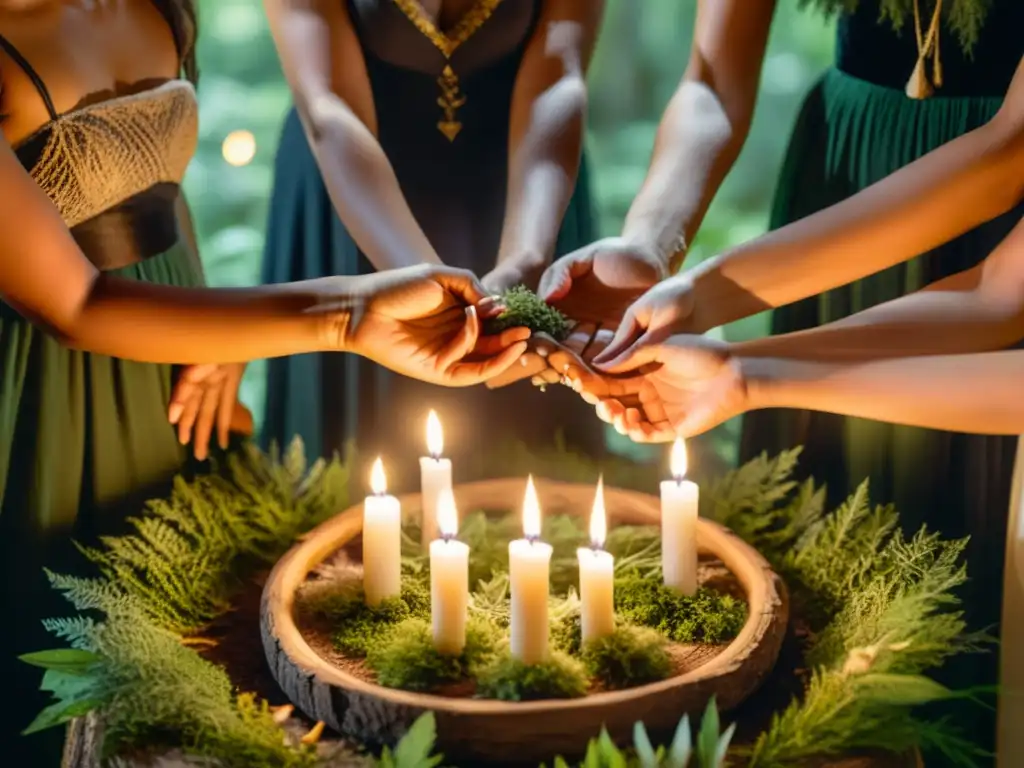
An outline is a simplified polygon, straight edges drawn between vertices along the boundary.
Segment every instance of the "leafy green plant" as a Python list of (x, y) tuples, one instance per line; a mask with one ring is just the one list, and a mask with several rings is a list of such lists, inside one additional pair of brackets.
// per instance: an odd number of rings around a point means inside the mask
[(535, 293), (526, 287), (521, 285), (507, 290), (499, 297), (505, 309), (499, 316), (488, 321), (485, 326), (488, 333), (497, 333), (508, 328), (519, 327), (526, 327), (535, 332), (543, 332), (560, 342), (568, 335), (570, 328), (569, 319), (555, 308), (549, 305)]

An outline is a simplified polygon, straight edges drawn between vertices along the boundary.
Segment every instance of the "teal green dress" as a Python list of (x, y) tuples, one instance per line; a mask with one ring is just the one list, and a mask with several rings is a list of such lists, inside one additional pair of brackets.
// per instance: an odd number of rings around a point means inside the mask
[[(903, 90), (916, 62), (917, 49), (912, 28), (897, 35), (879, 16), (879, 0), (861, 0), (855, 12), (839, 20), (836, 64), (810, 93), (798, 118), (777, 190), (771, 222), (774, 229), (845, 199), (945, 143), (987, 122), (997, 111), (1024, 52), (1024, 1), (994, 0), (972, 56), (965, 55), (954, 38), (944, 31), (940, 46), (944, 83), (930, 99), (909, 99)], [(870, 478), (872, 499), (880, 503), (895, 503), (908, 533), (925, 525), (947, 537), (971, 537), (968, 553), (969, 584), (963, 593), (968, 618), (974, 628), (992, 627), (998, 634), (1008, 505), (1017, 438), (968, 436), (803, 411), (761, 411), (745, 416), (740, 459), (803, 444), (802, 471), (828, 484), (831, 503), (838, 504), (863, 478)], [(811, 328), (908, 293), (981, 262), (1021, 219), (1024, 205), (934, 251), (856, 283), (780, 309), (773, 313), (773, 335)], [(959, 685), (994, 684), (998, 657), (994, 652), (964, 660), (948, 670), (948, 680)], [(982, 742), (991, 746), (992, 722), (977, 725)]]
[[(357, 33), (374, 98), (379, 138), (416, 220), (444, 262), (482, 275), (494, 267), (505, 210), (509, 121), (513, 87), (527, 42), (532, 34), (544, 0), (505, 0), (454, 53), (451, 62), (466, 100), (456, 113), (463, 128), (451, 141), (437, 127), (443, 116), (437, 79), (446, 65), (444, 57), (392, 0), (334, 0), (347, 3)], [(424, 452), (424, 422), (430, 407), (438, 410), (446, 431), (446, 449), (462, 477), (472, 474), (479, 457), (497, 441), (513, 439), (535, 446), (553, 444), (559, 430), (571, 446), (591, 454), (603, 450), (603, 429), (590, 408), (567, 388), (553, 387), (542, 395), (526, 381), (492, 393), (483, 387), (453, 390), (397, 377), (371, 362), (346, 355), (305, 355), (270, 361), (263, 439), (284, 444), (301, 434), (311, 455), (329, 455), (355, 440), (361, 453), (386, 456), (389, 474), (415, 488), (418, 476), (416, 458)], [(287, 116), (278, 151), (263, 265), (263, 282), (273, 283), (334, 275), (366, 274), (375, 271), (334, 211), (295, 110)], [(553, 255), (562, 255), (595, 239), (588, 169), (584, 161)]]
[[(72, 541), (92, 542), (97, 535), (117, 532), (126, 514), (138, 514), (144, 500), (167, 493), (168, 481), (184, 467), (186, 455), (165, 415), (172, 387), (172, 367), (133, 362), (69, 349), (5, 304), (0, 304), (0, 612), (0, 677), (8, 704), (0, 725), (0, 763), (21, 768), (47, 768), (58, 765), (64, 730), (55, 729), (27, 738), (18, 734), (49, 701), (39, 691), (40, 671), (17, 661), (16, 655), (55, 646), (59, 642), (43, 630), (41, 619), (71, 615), (70, 605), (49, 589), (43, 567), (65, 573), (83, 566), (83, 558), (75, 553)], [(127, 95), (100, 94), (59, 115), (44, 84), (10, 41), (0, 37), (0, 49), (32, 78), (50, 114), (49, 122), (14, 148), (21, 163), (57, 206), (82, 250), (99, 269), (124, 278), (174, 286), (200, 286), (204, 282), (196, 255), (180, 236), (175, 212), (180, 182), (195, 149), (198, 125), (195, 92), (190, 82), (174, 80)]]

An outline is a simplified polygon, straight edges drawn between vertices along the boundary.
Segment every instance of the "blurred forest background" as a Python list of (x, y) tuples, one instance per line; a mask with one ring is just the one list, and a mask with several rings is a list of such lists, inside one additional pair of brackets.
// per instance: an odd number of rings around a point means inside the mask
[[(201, 135), (198, 154), (185, 180), (209, 281), (216, 286), (244, 286), (258, 282), (275, 149), (282, 119), (290, 104), (260, 0), (199, 0), (201, 85), (200, 90)], [(646, 172), (658, 119), (680, 78), (688, 57), (697, 0), (608, 0), (606, 21), (590, 72), (591, 89), (588, 145), (593, 161), (603, 234), (617, 234), (625, 213)], [(689, 254), (688, 265), (763, 232), (787, 138), (804, 94), (831, 61), (834, 39), (832, 24), (814, 12), (798, 8), (798, 0), (780, 0), (764, 69), (756, 120), (742, 156), (717, 197)], [(263, 412), (265, 364), (253, 363), (248, 370), (241, 395), (259, 423)], [(733, 461), (738, 425), (732, 422), (706, 437), (707, 447), (727, 462)], [(756, 337), (767, 331), (766, 318), (758, 316), (723, 329), (729, 339)]]

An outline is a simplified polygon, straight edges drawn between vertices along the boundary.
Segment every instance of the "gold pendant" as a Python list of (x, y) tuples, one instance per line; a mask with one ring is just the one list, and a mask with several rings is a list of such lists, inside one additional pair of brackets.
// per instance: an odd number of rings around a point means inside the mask
[(438, 130), (452, 143), (463, 127), (461, 122), (456, 119), (456, 111), (466, 103), (466, 98), (461, 93), (458, 78), (450, 65), (446, 65), (437, 81), (441, 91), (441, 95), (437, 102), (444, 112), (444, 118), (437, 123)]

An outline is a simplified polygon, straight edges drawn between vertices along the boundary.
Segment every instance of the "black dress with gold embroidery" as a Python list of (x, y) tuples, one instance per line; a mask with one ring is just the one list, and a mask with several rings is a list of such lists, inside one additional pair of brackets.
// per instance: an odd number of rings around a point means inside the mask
[[(532, 33), (542, 0), (510, 0), (484, 4), (493, 12), (466, 29), (473, 12), (446, 34), (449, 41), (465, 40), (451, 50), (417, 26), (413, 11), (392, 0), (347, 0), (364, 55), (376, 107), (379, 138), (413, 214), (444, 263), (484, 274), (494, 266), (505, 208), (508, 131), (512, 89), (527, 40)], [(347, 356), (307, 355), (270, 363), (264, 436), (268, 440), (286, 441), (301, 434), (310, 454), (330, 454), (358, 436), (360, 452), (381, 450), (393, 458), (404, 444), (414, 457), (423, 444), (423, 424), (428, 408), (436, 408), (442, 417), (452, 452), (465, 452), (470, 462), (486, 439), (516, 438), (533, 444), (550, 442), (561, 426), (570, 442), (591, 449), (602, 444), (602, 431), (591, 410), (569, 391), (558, 387), (541, 396), (526, 382), (498, 391), (444, 389), (392, 376), (376, 365)], [(278, 155), (263, 269), (265, 283), (374, 271), (333, 209), (295, 111), (287, 116)], [(557, 256), (595, 238), (585, 164), (558, 239)], [(457, 75), (457, 83), (445, 77), (447, 69)]]

